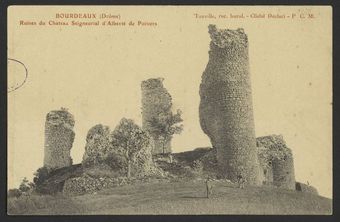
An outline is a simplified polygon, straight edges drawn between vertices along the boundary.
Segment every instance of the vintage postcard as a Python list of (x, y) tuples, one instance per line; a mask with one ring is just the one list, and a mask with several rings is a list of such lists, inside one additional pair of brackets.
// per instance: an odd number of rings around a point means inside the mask
[(8, 182), (7, 214), (14, 215), (125, 215), (131, 214), (190, 215), (212, 214), (233, 215), (255, 214), (260, 215), (331, 215), (333, 194), (332, 159), (332, 8), (328, 6), (9, 6), (8, 11)]

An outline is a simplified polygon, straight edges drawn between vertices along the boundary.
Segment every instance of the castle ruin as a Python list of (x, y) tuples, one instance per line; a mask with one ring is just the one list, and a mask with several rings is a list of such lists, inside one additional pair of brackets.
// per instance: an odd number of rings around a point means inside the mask
[(163, 85), (163, 78), (152, 78), (141, 82), (143, 83), (141, 84), (142, 94), (142, 128), (150, 133), (150, 135), (152, 138), (152, 154), (171, 153), (171, 140), (170, 138), (163, 143), (156, 133), (152, 133), (152, 128), (150, 124), (153, 120), (153, 118), (158, 118), (162, 115), (166, 115), (170, 116), (172, 115), (171, 108), (172, 104), (172, 100), (171, 96), (168, 92)]
[(248, 184), (259, 185), (261, 182), (259, 176), (259, 167), (256, 144), (253, 113), (250, 76), (249, 70), (248, 49), (248, 41), (247, 36), (242, 29), (233, 30), (225, 29), (217, 29), (215, 25), (209, 25), (209, 33), (211, 38), (209, 56), (209, 61), (202, 76), (202, 81), (200, 87), (200, 96), (201, 100), (199, 108), (200, 123), (203, 130), (209, 137), (213, 146), (217, 151), (217, 159), (220, 176), (236, 182), (239, 175), (245, 178)]
[[(299, 183), (295, 181), (294, 165), (292, 152), (287, 146), (281, 135), (273, 135), (255, 138), (255, 132), (248, 55), (248, 41), (247, 36), (242, 29), (233, 30), (225, 29), (218, 29), (213, 25), (209, 25), (209, 33), (211, 38), (209, 56), (209, 61), (203, 74), (200, 89), (200, 100), (199, 113), (201, 128), (210, 139), (214, 149), (203, 148), (174, 155), (175, 161), (170, 160), (165, 166), (165, 172), (153, 163), (152, 156), (164, 163), (164, 153), (171, 154), (171, 137), (164, 143), (151, 125), (155, 118), (173, 117), (171, 96), (163, 85), (163, 78), (154, 78), (143, 81), (141, 85), (142, 93), (142, 129), (150, 133), (152, 140), (151, 148), (145, 145), (135, 157), (132, 162), (132, 171), (134, 176), (139, 178), (150, 175), (164, 176), (169, 164), (177, 167), (176, 162), (181, 161), (184, 165), (190, 163), (192, 168), (203, 169), (211, 176), (225, 178), (233, 182), (237, 182), (240, 175), (251, 185), (271, 185), (286, 189), (297, 190), (303, 192), (317, 193), (316, 189), (308, 184)], [(46, 117), (45, 130), (45, 144), (44, 167), (54, 170), (60, 168), (72, 166), (70, 154), (75, 135), (73, 128), (75, 123), (73, 115), (63, 108), (49, 112)], [(88, 166), (95, 165), (105, 159), (112, 148), (109, 127), (97, 124), (88, 131), (82, 166)], [(77, 178), (71, 178), (66, 184), (65, 190), (83, 190), (84, 183), (93, 183), (97, 184), (87, 189), (94, 190), (100, 187), (116, 186), (115, 181), (109, 179), (103, 183), (82, 176), (82, 168)]]
[(271, 184), (277, 187), (294, 190), (296, 189), (296, 185), (294, 167), (293, 156), (291, 150), (287, 146), (282, 136), (280, 135), (271, 135), (257, 138), (257, 146), (263, 150), (259, 152), (259, 157), (261, 164), (264, 176), (264, 180), (265, 184)]
[(45, 137), (44, 160), (44, 167), (51, 169), (55, 169), (70, 166), (72, 165), (72, 159), (70, 153), (75, 136), (73, 129), (75, 123), (73, 115), (64, 109), (49, 112), (46, 117), (45, 128)]
[(102, 124), (98, 124), (94, 126), (88, 131), (86, 139), (85, 152), (84, 152), (82, 164), (87, 166), (90, 165), (95, 165), (99, 163), (99, 162), (103, 160), (109, 151), (111, 146), (110, 141), (110, 130), (108, 126), (103, 126)]

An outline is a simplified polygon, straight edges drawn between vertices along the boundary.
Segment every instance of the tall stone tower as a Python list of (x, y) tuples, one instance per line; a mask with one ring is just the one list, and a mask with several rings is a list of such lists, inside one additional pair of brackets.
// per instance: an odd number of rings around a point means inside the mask
[(171, 108), (172, 104), (172, 100), (171, 96), (168, 92), (163, 85), (163, 78), (152, 78), (142, 82), (141, 86), (142, 94), (142, 128), (150, 133), (153, 141), (152, 148), (152, 154), (169, 153), (171, 152), (171, 139), (167, 140), (163, 145), (162, 141), (158, 138), (157, 134), (152, 132), (152, 128), (150, 127), (150, 123), (154, 118), (158, 118), (163, 115), (168, 116), (172, 115)]
[(45, 138), (44, 161), (44, 166), (50, 169), (55, 169), (65, 167), (72, 165), (72, 160), (70, 154), (75, 135), (73, 128), (75, 123), (73, 115), (64, 109), (49, 112), (46, 117), (45, 128)]
[(200, 94), (201, 100), (199, 108), (200, 123), (203, 130), (210, 138), (213, 146), (217, 152), (217, 159), (220, 175), (233, 181), (237, 181), (239, 175), (246, 179), (248, 184), (259, 185), (261, 182), (259, 176), (259, 165), (257, 153), (254, 124), (249, 66), (248, 53), (248, 40), (247, 36), (242, 29), (233, 30), (225, 29), (217, 29), (215, 25), (209, 25), (209, 33), (211, 38), (209, 56), (209, 61), (202, 76), (202, 81), (200, 87)]

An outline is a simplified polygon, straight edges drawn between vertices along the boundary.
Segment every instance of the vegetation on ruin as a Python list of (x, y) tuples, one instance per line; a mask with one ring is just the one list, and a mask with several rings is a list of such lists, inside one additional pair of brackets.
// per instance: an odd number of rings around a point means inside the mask
[(19, 188), (9, 189), (7, 195), (8, 193), (8, 198), (14, 198), (12, 197), (18, 198), (24, 194), (26, 194), (30, 192), (35, 188), (35, 184), (31, 182), (25, 177), (22, 180), (22, 181), (19, 186)]
[(133, 159), (137, 157), (138, 153), (143, 150), (143, 148), (150, 146), (150, 139), (149, 135), (130, 119), (123, 118), (118, 125), (111, 134), (112, 146), (116, 149), (118, 153), (122, 154), (125, 158), (127, 163), (127, 177), (130, 178), (131, 176), (131, 167)]
[(286, 158), (287, 157), (292, 155), (291, 151), (287, 146), (282, 137), (283, 136), (277, 135), (270, 135), (272, 136), (261, 137), (257, 138), (258, 154), (258, 156), (261, 162), (262, 166), (267, 167), (269, 167), (273, 160), (277, 159), (278, 160), (285, 160)]
[[(163, 153), (165, 153), (165, 152), (164, 148), (167, 141), (171, 140), (174, 134), (179, 134), (182, 132), (183, 128), (183, 124), (179, 124), (184, 121), (183, 120), (181, 116), (182, 112), (179, 108), (175, 114), (166, 110), (161, 111), (157, 116), (151, 118), (148, 122), (149, 127), (148, 131), (153, 135), (155, 135), (155, 138), (161, 141)], [(170, 109), (170, 107), (165, 107), (165, 109)]]

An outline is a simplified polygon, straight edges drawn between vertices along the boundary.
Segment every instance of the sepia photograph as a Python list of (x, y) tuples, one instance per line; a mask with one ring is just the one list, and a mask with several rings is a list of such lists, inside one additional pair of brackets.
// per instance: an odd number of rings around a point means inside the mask
[(7, 215), (333, 215), (332, 111), (333, 107), (332, 80), (332, 6), (94, 6), (18, 6), (8, 6), (7, 41), (7, 98), (8, 102)]

